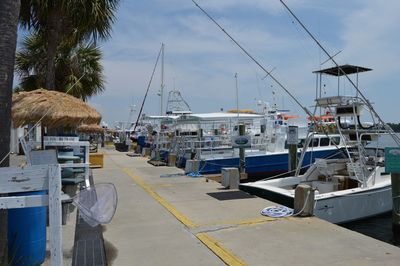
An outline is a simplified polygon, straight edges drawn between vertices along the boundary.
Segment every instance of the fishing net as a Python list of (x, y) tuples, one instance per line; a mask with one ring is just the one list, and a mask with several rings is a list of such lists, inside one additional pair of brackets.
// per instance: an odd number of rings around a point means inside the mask
[(105, 224), (109, 223), (112, 219), (115, 213), (117, 206), (118, 201), (116, 187), (111, 183), (99, 183), (94, 185), (80, 191), (73, 199), (73, 204), (79, 208), (80, 214), (85, 221), (92, 227), (96, 226), (99, 224)]

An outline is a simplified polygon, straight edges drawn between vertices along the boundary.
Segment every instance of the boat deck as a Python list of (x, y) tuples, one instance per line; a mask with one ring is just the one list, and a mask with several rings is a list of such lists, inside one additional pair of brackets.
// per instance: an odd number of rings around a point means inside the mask
[[(202, 177), (193, 178), (182, 175), (182, 170), (172, 167), (155, 167), (147, 163), (147, 159), (140, 157), (129, 157), (124, 153), (111, 150), (99, 150), (104, 153), (104, 168), (93, 170), (94, 182), (113, 182), (117, 188), (119, 199), (117, 211), (112, 222), (103, 226), (103, 236), (105, 244), (106, 255), (109, 265), (288, 265), (398, 265), (400, 258), (399, 248), (313, 217), (309, 218), (286, 218), (276, 219), (260, 216), (260, 210), (275, 203), (252, 196), (240, 191), (223, 189), (220, 184)], [(64, 227), (64, 251), (68, 253), (72, 248), (71, 235), (75, 227), (70, 223)], [(67, 266), (69, 254), (65, 255)]]

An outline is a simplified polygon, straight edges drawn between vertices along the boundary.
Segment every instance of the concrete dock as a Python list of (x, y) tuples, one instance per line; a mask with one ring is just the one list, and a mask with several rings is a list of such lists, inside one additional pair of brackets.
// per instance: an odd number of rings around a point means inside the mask
[[(147, 159), (142, 157), (129, 157), (124, 153), (103, 149), (105, 163), (104, 168), (92, 170), (95, 183), (106, 182), (114, 183), (118, 192), (118, 208), (111, 223), (102, 227), (108, 265), (296, 265), (400, 265), (400, 252), (399, 248), (316, 218), (299, 218), (295, 217), (275, 219), (259, 215), (262, 208), (276, 204), (260, 198), (254, 197), (238, 190), (227, 190), (222, 188), (221, 184), (202, 177), (195, 178), (184, 176), (182, 170), (174, 167), (156, 167), (147, 163)], [(63, 227), (65, 265), (70, 265), (73, 241), (75, 217), (70, 217), (70, 221)]]
[(140, 157), (129, 157), (124, 153), (105, 149), (105, 168), (93, 170), (95, 182), (113, 182), (117, 188), (119, 197), (118, 209), (112, 222), (105, 226), (104, 236), (109, 263), (115, 265), (297, 265), (400, 265), (400, 248), (391, 245), (348, 230), (316, 218), (289, 218), (273, 219), (259, 215), (262, 208), (276, 204), (235, 190), (225, 190), (219, 183), (212, 181), (206, 182), (205, 177), (193, 178), (180, 175), (182, 170), (172, 167), (155, 167), (147, 163), (147, 159)]

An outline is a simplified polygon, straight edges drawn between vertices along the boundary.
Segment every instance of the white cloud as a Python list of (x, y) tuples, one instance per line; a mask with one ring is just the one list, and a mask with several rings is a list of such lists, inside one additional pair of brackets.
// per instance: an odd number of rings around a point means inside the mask
[[(257, 82), (256, 75), (263, 76), (262, 70), (252, 62), (206, 17), (189, 0), (154, 0), (137, 3), (126, 1), (122, 5), (112, 40), (104, 44), (105, 58), (104, 62), (107, 81), (107, 91), (102, 95), (93, 98), (91, 102), (98, 105), (106, 120), (113, 121), (118, 120), (120, 116), (127, 118), (130, 104), (140, 105), (159, 49), (162, 42), (166, 43), (165, 72), (166, 89), (180, 88), (183, 96), (196, 112), (215, 111), (222, 107), (226, 109), (234, 107), (234, 73), (238, 72), (242, 106), (251, 108), (259, 94), (257, 87), (260, 87), (261, 95), (271, 101), (272, 89), (277, 92), (277, 103), (285, 102), (285, 106), (294, 110), (299, 110), (287, 97), (282, 101), (283, 91), (269, 79)], [(384, 4), (374, 1), (319, 2), (308, 0), (286, 0), (287, 3), (309, 28), (332, 53), (343, 50), (336, 58), (339, 62), (363, 65), (376, 69), (370, 74), (363, 75), (361, 81), (368, 89), (367, 94), (373, 98), (378, 107), (391, 122), (398, 118), (384, 104), (397, 98), (383, 95), (378, 96), (370, 87), (384, 85), (390, 95), (399, 95), (394, 90), (393, 75), (400, 71), (398, 62), (400, 50), (396, 46), (399, 41), (396, 27), (399, 23), (400, 18), (396, 13), (400, 4), (395, 1), (390, 1)], [(298, 97), (307, 106), (312, 105), (315, 92), (315, 79), (311, 72), (319, 67), (318, 62), (325, 60), (325, 56), (320, 56), (316, 46), (292, 20), (278, 1), (251, 0), (247, 1), (231, 0), (216, 1), (208, 0), (198, 0), (199, 4), (216, 17), (219, 23), (268, 69), (277, 67), (273, 74)], [(145, 107), (146, 113), (159, 113), (159, 98), (156, 94), (160, 84), (160, 74), (158, 70)], [(329, 67), (329, 62), (322, 67)]]

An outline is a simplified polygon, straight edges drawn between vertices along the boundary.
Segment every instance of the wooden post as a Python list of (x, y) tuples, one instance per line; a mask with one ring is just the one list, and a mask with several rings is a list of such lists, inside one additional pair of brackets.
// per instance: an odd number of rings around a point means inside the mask
[(155, 153), (155, 157), (154, 155), (155, 161), (161, 161), (160, 152), (159, 148), (157, 147), (156, 146)]
[(45, 132), (44, 134), (45, 128), (41, 122), (41, 148), (42, 150), (46, 149), (44, 147), (44, 136)]
[(385, 171), (392, 174), (391, 175), (392, 201), (393, 201), (392, 212), (392, 222), (393, 242), (396, 244), (400, 244), (400, 147), (385, 147)]
[(296, 187), (295, 191), (294, 204), (294, 213), (300, 216), (304, 217), (311, 216), (313, 215), (315, 199), (315, 193), (313, 188), (312, 188), (308, 185), (304, 184), (300, 184)]
[(49, 201), (49, 213), (50, 235), (50, 266), (63, 265), (62, 235), (62, 215), (61, 192), (61, 170), (60, 165), (49, 165), (49, 172), (48, 176), (49, 180), (49, 193), (48, 197)]
[(393, 173), (391, 174), (392, 194), (393, 201), (392, 216), (392, 225), (393, 237), (395, 244), (400, 244), (400, 173)]
[[(244, 173), (245, 171), (245, 150), (242, 146), (240, 149), (239, 147), (239, 169), (240, 173)], [(244, 136), (245, 134), (245, 126), (246, 125), (243, 124), (239, 125), (239, 134), (240, 136)]]
[(288, 168), (289, 172), (295, 171), (297, 167), (298, 162), (297, 157), (297, 153), (298, 133), (298, 127), (296, 126), (289, 126), (288, 131), (287, 138), (287, 142), (289, 146), (289, 152), (288, 157), (289, 155), (288, 162)]
[(296, 170), (298, 162), (297, 157), (297, 146), (296, 144), (292, 144), (290, 145), (289, 146), (289, 171), (291, 172)]

